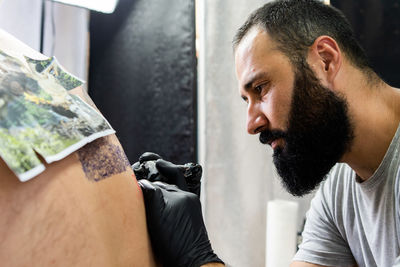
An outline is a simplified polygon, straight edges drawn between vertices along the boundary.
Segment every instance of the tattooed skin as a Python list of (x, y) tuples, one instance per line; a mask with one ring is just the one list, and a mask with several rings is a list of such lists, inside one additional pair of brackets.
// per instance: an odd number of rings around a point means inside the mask
[(96, 140), (88, 144), (82, 148), (78, 152), (78, 156), (80, 161), (82, 165), (83, 170), (87, 178), (92, 181), (98, 181), (123, 172), (128, 168), (130, 168), (129, 162), (126, 156), (121, 147), (114, 144), (110, 142), (109, 137), (104, 137)]

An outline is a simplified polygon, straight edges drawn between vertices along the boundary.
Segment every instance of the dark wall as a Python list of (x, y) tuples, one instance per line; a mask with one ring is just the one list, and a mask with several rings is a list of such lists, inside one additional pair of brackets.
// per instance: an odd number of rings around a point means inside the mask
[(158, 153), (167, 159), (179, 163), (196, 161), (196, 65), (195, 48), (195, 17), (194, 0), (120, 0), (115, 12), (109, 15), (91, 12), (90, 35), (91, 40), (90, 51), (89, 93), (100, 110), (115, 129), (129, 159), (133, 164), (144, 151), (152, 151)]
[(376, 72), (387, 82), (393, 86), (400, 87), (400, 78), (398, 65), (400, 61), (400, 0), (365, 0), (361, 1), (337, 0), (331, 0), (331, 5), (341, 10), (349, 20), (352, 25), (361, 44), (366, 51)]

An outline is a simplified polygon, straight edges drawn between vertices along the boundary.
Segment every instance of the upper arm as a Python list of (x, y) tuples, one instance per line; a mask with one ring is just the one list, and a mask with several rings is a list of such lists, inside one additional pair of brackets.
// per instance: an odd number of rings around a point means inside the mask
[(337, 226), (337, 219), (333, 211), (342, 207), (338, 206), (335, 206), (333, 199), (339, 197), (335, 192), (334, 183), (328, 178), (320, 187), (311, 203), (311, 207), (307, 213), (307, 220), (302, 235), (303, 240), (299, 247), (299, 249), (293, 260), (302, 263), (306, 262), (329, 266), (350, 266), (354, 265), (355, 261), (346, 239), (342, 235)]
[[(0, 258), (3, 265), (10, 266), (27, 266), (32, 265), (47, 266), (51, 265), (76, 266), (154, 266), (155, 264), (147, 229), (143, 197), (121, 145), (115, 135), (109, 135), (91, 142), (68, 156), (48, 164), (41, 159), (46, 168), (43, 172), (26, 182), (21, 182), (1, 158), (0, 161)], [(15, 54), (38, 58), (41, 54), (31, 50), (13, 37), (0, 30), (0, 49), (12, 49)], [(80, 95), (84, 101), (90, 102), (81, 87), (69, 93)]]
[[(96, 182), (91, 177), (95, 178), (100, 174), (96, 171), (86, 174), (76, 153), (65, 158), (46, 166), (46, 170), (35, 178), (23, 183), (7, 168), (4, 161), (0, 160), (0, 208), (2, 212), (0, 219), (0, 259), (5, 266), (27, 266), (31, 263), (43, 266), (54, 265), (55, 259), (58, 265), (73, 266), (132, 266), (136, 261), (141, 266), (154, 266), (154, 260), (147, 232), (143, 199), (139, 188), (129, 169), (119, 173), (115, 173), (106, 178)], [(109, 140), (114, 146), (113, 140)]]

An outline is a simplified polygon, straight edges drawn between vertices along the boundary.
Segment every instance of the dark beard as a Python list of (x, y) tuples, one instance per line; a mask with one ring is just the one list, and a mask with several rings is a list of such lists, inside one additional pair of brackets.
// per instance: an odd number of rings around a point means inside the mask
[(303, 63), (302, 67), (298, 67), (295, 76), (294, 89), (288, 123), (288, 127), (287, 132), (277, 130), (265, 131), (260, 134), (260, 141), (264, 144), (277, 138), (282, 138), (285, 140), (283, 147), (278, 147), (274, 150), (273, 161), (278, 173), (282, 179), (282, 183), (289, 193), (295, 196), (302, 196), (314, 190), (324, 179), (332, 167), (338, 162), (345, 152), (349, 150), (353, 137), (353, 130), (348, 113), (347, 102), (344, 98), (321, 85), (321, 84), (307, 63)]

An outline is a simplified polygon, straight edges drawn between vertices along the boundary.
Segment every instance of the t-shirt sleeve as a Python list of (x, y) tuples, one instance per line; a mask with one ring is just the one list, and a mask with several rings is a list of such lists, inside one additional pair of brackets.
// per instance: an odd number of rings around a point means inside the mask
[(311, 203), (310, 208), (306, 215), (306, 223), (302, 235), (302, 242), (293, 260), (294, 261), (308, 262), (325, 266), (354, 266), (355, 262), (350, 249), (347, 243), (342, 236), (336, 226), (335, 221), (332, 215), (333, 206), (332, 198), (335, 194), (335, 187), (328, 177), (328, 179), (322, 183)]
[[(395, 205), (395, 210), (397, 211), (396, 216), (396, 222), (397, 240), (397, 241), (400, 246), (400, 209), (399, 205), (400, 201), (400, 170), (397, 174), (395, 182), (395, 200), (396, 198)], [(400, 256), (398, 256), (395, 260), (395, 261), (392, 267), (400, 267)]]

